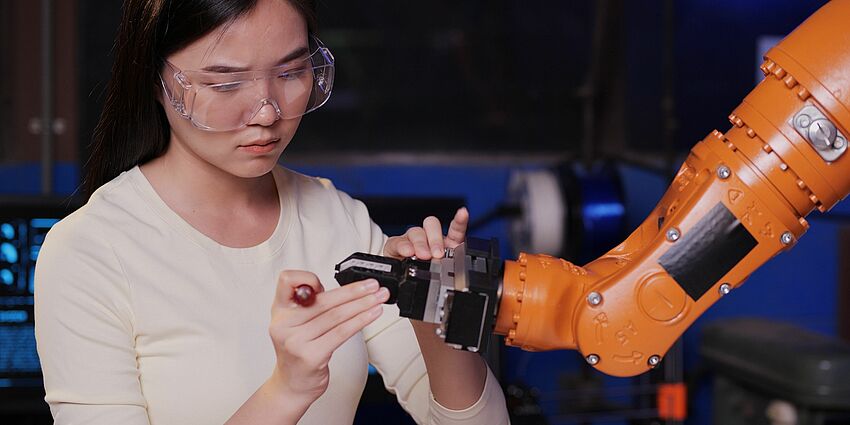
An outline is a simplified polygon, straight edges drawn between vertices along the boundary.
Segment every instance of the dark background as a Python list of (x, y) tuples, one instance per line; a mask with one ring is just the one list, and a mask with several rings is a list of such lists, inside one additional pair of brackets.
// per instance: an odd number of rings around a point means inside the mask
[[(404, 198), (410, 214), (375, 216), (401, 220), (451, 210), (457, 202), (466, 202), (474, 217), (503, 202), (509, 174), (514, 170), (566, 161), (572, 165), (612, 160), (622, 176), (629, 230), (635, 227), (659, 199), (675, 167), (690, 147), (715, 129), (727, 130), (727, 116), (756, 83), (759, 38), (786, 34), (825, 2), (793, 0), (575, 0), (534, 2), (482, 0), (416, 2), (323, 0), (319, 2), (320, 37), (336, 56), (337, 78), (332, 98), (321, 110), (307, 116), (282, 161), (300, 171), (332, 178), (337, 186), (382, 208)], [(849, 326), (838, 317), (847, 301), (848, 273), (838, 271), (843, 259), (839, 236), (844, 223), (814, 219), (812, 229), (794, 250), (764, 267), (731, 298), (717, 304), (683, 337), (684, 374), (693, 383), (688, 424), (711, 424), (711, 394), (697, 353), (702, 323), (745, 313), (787, 320), (828, 335), (848, 334)], [(54, 139), (51, 193), (63, 197), (75, 191), (109, 76), (112, 43), (120, 16), (120, 1), (67, 0), (52, 2)], [(22, 197), (43, 192), (40, 141), (41, 1), (7, 0), (0, 5), (0, 195)], [(522, 381), (539, 394), (542, 415), (552, 424), (565, 423), (565, 406), (576, 403), (577, 377), (589, 374), (573, 352), (527, 353), (508, 348), (501, 353), (500, 370), (504, 384)], [(48, 423), (38, 390), (0, 391), (0, 423)], [(362, 421), (403, 417), (380, 389), (380, 382), (370, 382), (361, 407)], [(479, 228), (479, 236), (507, 238), (503, 221)], [(636, 382), (604, 378), (598, 386), (615, 387)], [(621, 424), (625, 421), (612, 417), (591, 423)], [(20, 413), (33, 406), (41, 410), (36, 414)]]

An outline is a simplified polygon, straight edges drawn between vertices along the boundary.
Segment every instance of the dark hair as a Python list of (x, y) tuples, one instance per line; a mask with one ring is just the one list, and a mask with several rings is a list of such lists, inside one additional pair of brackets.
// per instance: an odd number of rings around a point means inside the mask
[[(126, 0), (123, 6), (123, 15), (114, 47), (115, 55), (111, 77), (107, 85), (104, 107), (97, 125), (94, 130), (90, 156), (85, 166), (86, 170), (83, 185), (87, 196), (122, 172), (162, 155), (168, 147), (170, 131), (164, 110), (156, 97), (157, 90), (161, 89), (158, 75), (166, 57), (188, 45), (214, 30), (247, 14), (255, 5), (258, 0)], [(313, 0), (286, 0), (304, 16), (309, 33), (316, 33), (316, 18)]]

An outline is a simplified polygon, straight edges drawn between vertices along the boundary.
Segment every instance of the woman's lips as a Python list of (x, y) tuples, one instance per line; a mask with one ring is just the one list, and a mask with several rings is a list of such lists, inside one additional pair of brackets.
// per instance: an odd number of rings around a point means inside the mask
[(279, 139), (273, 139), (265, 141), (260, 141), (247, 145), (240, 145), (238, 149), (251, 153), (259, 154), (263, 154), (268, 153), (274, 150), (279, 142)]

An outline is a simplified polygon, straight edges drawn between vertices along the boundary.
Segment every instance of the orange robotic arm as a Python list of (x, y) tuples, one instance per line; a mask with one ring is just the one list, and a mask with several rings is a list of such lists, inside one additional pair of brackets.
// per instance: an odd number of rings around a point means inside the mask
[(579, 349), (592, 366), (612, 376), (636, 376), (658, 364), (668, 349), (703, 312), (776, 254), (790, 248), (809, 226), (804, 217), (814, 209), (825, 212), (850, 193), (850, 154), (846, 153), (850, 127), (850, 0), (832, 0), (767, 53), (762, 69), (766, 77), (729, 117), (733, 127), (725, 134), (715, 131), (694, 147), (656, 208), (637, 230), (606, 255), (582, 267), (545, 255), (520, 254), (518, 261), (506, 261), (495, 331), (507, 336), (506, 343), (528, 350)]
[(591, 365), (609, 375), (630, 377), (656, 366), (670, 347), (700, 315), (772, 257), (791, 247), (809, 226), (804, 217), (815, 209), (825, 212), (850, 193), (850, 154), (847, 146), (850, 129), (850, 0), (832, 0), (767, 53), (762, 69), (767, 76), (729, 117), (733, 126), (725, 135), (716, 130), (694, 147), (654, 211), (623, 243), (583, 267), (545, 255), (520, 254), (518, 261), (499, 261), (494, 248), (479, 240), (469, 240), (440, 260), (394, 259), (357, 252), (337, 266), (337, 279), (342, 285), (372, 276), (391, 291), (390, 303), (398, 302), (401, 316), (438, 324), (437, 334), (455, 348), (477, 351), (484, 346), (491, 331), (506, 335), (506, 343), (528, 350), (572, 349), (581, 351)]

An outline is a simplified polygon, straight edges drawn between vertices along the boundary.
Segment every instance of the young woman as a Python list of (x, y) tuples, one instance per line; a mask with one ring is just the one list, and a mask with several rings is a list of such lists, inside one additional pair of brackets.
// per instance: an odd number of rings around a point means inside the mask
[[(115, 63), (86, 176), (91, 195), (88, 204), (52, 228), (41, 251), (36, 272), (36, 332), (48, 401), (57, 424), (351, 424), (366, 378), (368, 362), (374, 364), (402, 404), (419, 423), (506, 424), (506, 408), (499, 386), (479, 356), (446, 348), (429, 326), (399, 318), (396, 307), (382, 305), (389, 295), (372, 280), (339, 287), (333, 279), (333, 264), (355, 251), (429, 259), (463, 240), (469, 214), (460, 209), (444, 239), (439, 222), (432, 216), (402, 236), (387, 238), (371, 220), (363, 204), (336, 190), (327, 180), (304, 176), (277, 166), (278, 159), (296, 132), (301, 116), (324, 104), (333, 84), (333, 57), (315, 36), (314, 10), (309, 0), (127, 0), (117, 42)], [(315, 303), (305, 308), (293, 302), (294, 287), (307, 283), (317, 292)]]

